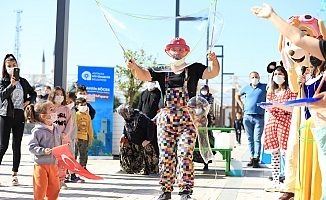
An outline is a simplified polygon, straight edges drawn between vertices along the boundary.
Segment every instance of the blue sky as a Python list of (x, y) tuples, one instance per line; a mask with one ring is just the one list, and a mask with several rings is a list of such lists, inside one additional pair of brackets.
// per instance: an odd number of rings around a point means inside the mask
[[(256, 5), (263, 5), (264, 0), (219, 0), (216, 10), (224, 16), (224, 29), (217, 43), (219, 45), (224, 45), (224, 72), (233, 73), (238, 77), (241, 84), (248, 82), (248, 74), (252, 71), (257, 71), (263, 76), (267, 76), (266, 67), (269, 62), (280, 58), (280, 54), (277, 49), (279, 34), (272, 24), (265, 19), (258, 19), (251, 13), (250, 8)], [(42, 0), (12, 0), (8, 1), (0, 1), (0, 46), (0, 56), (14, 52), (16, 17), (14, 10), (23, 10), (21, 17), (22, 30), (20, 34), (21, 74), (39, 73), (43, 49), (45, 53), (46, 65), (46, 73), (50, 73), (52, 65), (52, 56), (54, 48), (56, 12), (56, 1)], [(70, 0), (70, 14), (68, 48), (68, 79), (73, 79), (77, 71), (77, 65), (90, 66), (107, 66), (124, 65), (123, 53), (111, 31), (107, 25), (97, 5), (95, 0)], [(101, 0), (100, 2), (112, 8), (122, 11), (153, 16), (175, 16), (175, 0), (164, 1), (154, 0)], [(275, 11), (284, 19), (296, 14), (308, 14), (317, 15), (317, 10), (322, 8), (321, 0), (299, 0), (273, 1), (265, 1), (272, 5)], [(146, 50), (146, 37), (140, 47), (144, 47), (147, 54), (159, 57), (161, 60), (168, 59), (164, 52), (164, 44), (174, 37), (174, 25), (165, 28), (157, 35), (154, 30), (158, 27), (148, 26), (149, 20), (138, 20), (137, 25), (139, 34), (146, 33), (152, 36), (145, 36), (157, 40), (157, 50), (150, 49)], [(193, 12), (208, 5), (212, 0), (181, 0), (181, 15)], [(126, 32), (122, 33), (133, 40), (132, 35), (136, 33)], [(212, 82), (219, 82), (219, 78), (215, 78)], [(230, 81), (229, 77), (224, 77), (225, 81)], [(219, 49), (215, 49), (217, 54), (220, 54)]]

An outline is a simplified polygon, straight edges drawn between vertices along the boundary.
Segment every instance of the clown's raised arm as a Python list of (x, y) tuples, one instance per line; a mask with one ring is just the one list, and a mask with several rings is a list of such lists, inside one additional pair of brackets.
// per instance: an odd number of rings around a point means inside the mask
[[(323, 53), (321, 49), (324, 49), (323, 44), (319, 39), (312, 37), (307, 36), (305, 33), (296, 27), (291, 25), (285, 21), (279, 16), (276, 14), (271, 6), (265, 3), (263, 7), (256, 6), (251, 8), (252, 11), (255, 16), (268, 19), (281, 33), (285, 37), (289, 39), (292, 43), (308, 52), (321, 60), (325, 60), (325, 55), (326, 50), (322, 50), (324, 51)], [(324, 22), (319, 22), (322, 23)]]
[[(190, 51), (190, 47), (186, 43), (184, 39), (180, 38), (176, 38), (171, 40), (169, 44), (165, 46), (165, 51), (170, 58), (170, 61), (172, 61), (172, 65), (165, 68), (169, 69), (161, 72), (165, 72), (169, 71), (173, 72), (177, 72), (184, 71), (182, 70), (190, 65), (185, 63), (185, 58)], [(207, 55), (208, 60), (212, 62), (210, 68), (208, 67), (204, 70), (201, 79), (211, 79), (219, 75), (220, 70), (220, 66), (216, 56), (214, 52), (209, 52)], [(147, 81), (152, 81), (151, 73), (149, 70), (140, 68), (133, 59), (126, 62), (127, 67), (129, 68), (134, 76), (140, 80)], [(157, 71), (153, 67), (152, 70)]]

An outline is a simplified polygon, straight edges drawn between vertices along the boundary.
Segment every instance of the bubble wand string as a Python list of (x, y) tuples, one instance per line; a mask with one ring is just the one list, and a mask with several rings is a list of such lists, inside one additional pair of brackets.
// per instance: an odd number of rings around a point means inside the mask
[[(125, 48), (125, 47), (117, 34), (116, 30), (114, 27), (110, 18), (110, 14), (105, 10), (105, 8), (117, 13), (127, 16), (140, 19), (153, 20), (161, 20), (172, 19), (171, 17), (163, 16), (154, 16), (134, 14), (129, 13), (120, 11), (106, 6), (99, 1), (101, 0), (95, 0), (104, 18), (119, 44), (120, 48), (124, 51), (125, 57), (129, 58), (133, 58), (133, 56), (127, 48)], [(214, 20), (214, 24), (212, 28), (213, 33), (212, 34), (212, 39), (210, 43), (211, 49), (214, 41), (218, 38), (220, 34), (215, 34), (214, 32), (219, 29), (217, 28), (215, 24), (218, 20), (220, 20), (219, 24), (223, 24), (221, 30), (223, 30), (224, 23), (222, 19), (223, 17), (218, 15), (220, 15), (220, 13), (216, 13), (217, 7), (217, 0), (211, 0), (210, 4), (207, 6), (189, 14), (182, 16), (178, 16), (181, 18), (189, 16), (195, 15), (208, 9), (212, 12), (214, 12), (212, 7), (215, 2), (215, 7)], [(190, 55), (194, 55), (193, 52), (198, 46), (200, 40), (204, 37), (205, 31), (201, 31), (203, 32), (198, 36), (200, 37), (192, 49), (188, 54), (186, 57)], [(202, 16), (198, 17), (194, 17), (198, 19), (196, 20), (202, 21), (208, 18), (214, 17), (208, 15), (208, 17), (206, 18)], [(166, 67), (167, 64), (159, 64), (159, 71), (162, 72), (162, 68)], [(156, 67), (157, 67), (157, 64), (149, 63), (142, 63), (147, 65), (149, 66)], [(204, 27), (209, 28), (209, 22), (210, 20), (208, 19), (206, 23), (205, 22)], [(164, 69), (163, 71), (169, 71), (168, 69)], [(216, 19), (217, 16), (220, 17), (219, 19)]]
[(211, 42), (209, 52), (211, 52), (211, 50), (213, 47), (214, 32), (215, 26), (215, 20), (217, 5), (217, 0), (215, 0), (214, 16), (213, 20), (214, 18), (212, 30)]
[[(103, 9), (100, 4), (98, 0), (95, 0), (100, 9), (100, 10), (108, 25), (115, 38), (117, 39), (119, 45), (123, 51), (123, 52), (125, 56), (129, 61), (130, 62), (132, 62), (131, 58), (128, 59), (129, 55), (125, 49), (122, 45), (121, 41), (120, 41), (115, 32), (109, 21), (104, 13)], [(136, 68), (135, 70), (134, 68), (134, 72), (136, 79), (137, 77)]]

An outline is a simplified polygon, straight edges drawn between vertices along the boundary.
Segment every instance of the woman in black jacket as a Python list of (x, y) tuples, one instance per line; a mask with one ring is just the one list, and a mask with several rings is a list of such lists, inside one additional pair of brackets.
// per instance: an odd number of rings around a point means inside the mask
[(122, 104), (117, 108), (117, 112), (123, 117), (125, 121), (123, 134), (121, 138), (120, 153), (120, 165), (123, 170), (130, 174), (157, 174), (158, 172), (158, 155), (155, 151), (154, 145), (157, 145), (154, 129), (154, 125), (152, 121), (144, 114), (138, 111), (133, 109), (129, 104)]
[(36, 93), (25, 78), (19, 77), (19, 80), (16, 80), (14, 76), (14, 68), (19, 67), (15, 58), (12, 54), (7, 54), (4, 59), (3, 63), (2, 72), (2, 78), (0, 82), (0, 95), (2, 103), (0, 109), (0, 165), (6, 150), (7, 152), (9, 141), (11, 131), (13, 135), (12, 138), (13, 161), (12, 176), (12, 185), (14, 186), (19, 185), (17, 175), (21, 157), (21, 144), (24, 128), (25, 120), (24, 113), (24, 109), (30, 102), (34, 102), (36, 97)]

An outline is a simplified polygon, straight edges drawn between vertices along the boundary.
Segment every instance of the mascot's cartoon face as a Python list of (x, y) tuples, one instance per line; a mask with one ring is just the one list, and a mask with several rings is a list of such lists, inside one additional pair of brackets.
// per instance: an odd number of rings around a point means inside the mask
[[(279, 45), (279, 50), (281, 51), (283, 64), (286, 68), (293, 67), (295, 63), (297, 73), (301, 75), (301, 66), (310, 67), (309, 58), (309, 53), (305, 51), (299, 47), (295, 46), (291, 41), (281, 35)], [(326, 36), (326, 29), (322, 20), (319, 20), (311, 15), (302, 15), (300, 16), (293, 16), (289, 18), (287, 22), (294, 26), (298, 28), (308, 36), (319, 38), (323, 38), (323, 36)]]

